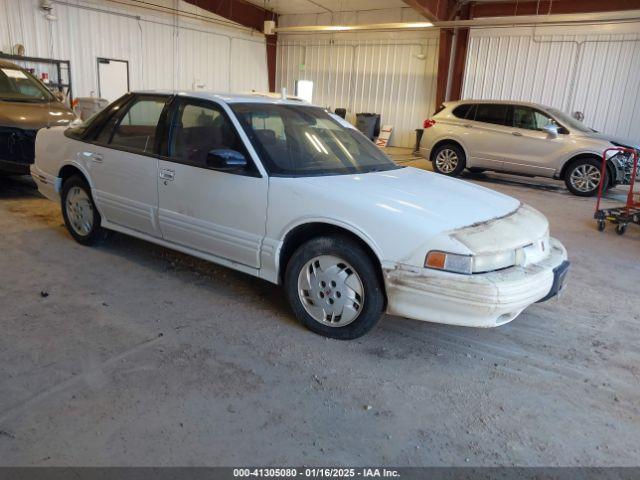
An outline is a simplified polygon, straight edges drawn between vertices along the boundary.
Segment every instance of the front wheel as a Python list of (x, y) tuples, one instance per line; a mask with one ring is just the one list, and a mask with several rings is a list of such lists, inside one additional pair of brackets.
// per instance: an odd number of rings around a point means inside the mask
[(101, 222), (101, 217), (93, 201), (90, 188), (85, 179), (79, 176), (72, 176), (64, 182), (61, 193), (62, 211), (66, 227), (75, 240), (81, 244), (86, 245), (91, 245), (105, 237), (105, 230), (100, 226)]
[[(569, 191), (574, 195), (586, 197), (597, 195), (601, 178), (601, 160), (597, 160), (593, 158), (584, 158), (573, 161), (566, 170), (565, 177), (565, 183)], [(605, 172), (605, 188), (608, 181), (608, 177)]]
[(298, 248), (289, 261), (285, 272), (284, 285), (289, 302), (297, 319), (311, 331), (327, 337), (343, 340), (355, 339), (369, 332), (380, 319), (384, 305), (384, 296), (382, 286), (373, 263), (367, 254), (356, 242), (345, 236), (329, 236), (312, 239)]
[(463, 150), (458, 145), (451, 143), (447, 143), (436, 148), (432, 156), (432, 162), (433, 170), (438, 173), (449, 176), (459, 176), (465, 168), (466, 164), (466, 158)]

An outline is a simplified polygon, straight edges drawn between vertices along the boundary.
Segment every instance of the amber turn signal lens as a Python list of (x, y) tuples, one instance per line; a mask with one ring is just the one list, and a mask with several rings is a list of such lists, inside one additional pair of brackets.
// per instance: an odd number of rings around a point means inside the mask
[(425, 261), (425, 266), (431, 268), (440, 269), (440, 270), (444, 269), (446, 258), (446, 253), (437, 251), (429, 252)]

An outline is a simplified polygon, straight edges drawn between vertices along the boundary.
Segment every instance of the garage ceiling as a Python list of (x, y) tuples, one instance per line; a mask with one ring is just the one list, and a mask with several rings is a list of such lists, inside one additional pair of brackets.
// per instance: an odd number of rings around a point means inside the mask
[(407, 7), (407, 4), (401, 0), (246, 0), (253, 4), (266, 9), (274, 11), (279, 14), (301, 14), (320, 13), (350, 11), (363, 11), (393, 8)]

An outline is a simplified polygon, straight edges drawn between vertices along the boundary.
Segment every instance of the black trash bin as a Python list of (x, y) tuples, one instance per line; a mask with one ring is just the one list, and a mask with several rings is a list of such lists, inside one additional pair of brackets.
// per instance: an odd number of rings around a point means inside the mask
[(356, 128), (360, 131), (372, 141), (380, 134), (380, 114), (372, 113), (356, 113)]
[(346, 112), (347, 112), (346, 108), (336, 108), (334, 113), (344, 119), (346, 119)]

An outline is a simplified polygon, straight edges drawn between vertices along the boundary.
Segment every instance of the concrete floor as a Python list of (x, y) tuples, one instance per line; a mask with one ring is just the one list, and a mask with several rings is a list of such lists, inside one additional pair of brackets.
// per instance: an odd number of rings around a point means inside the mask
[(471, 180), (528, 202), (549, 216), (552, 233), (568, 247), (573, 266), (564, 298), (532, 306), (511, 324), (489, 330), (460, 328), (385, 317), (371, 334), (354, 342), (326, 341), (296, 324), (278, 287), (120, 234), (96, 249), (76, 244), (65, 231), (58, 206), (39, 196), (28, 179), (0, 179), (0, 318), (0, 465), (380, 465), (637, 465), (640, 454), (640, 313), (638, 307), (640, 268), (640, 229), (631, 227), (624, 237), (596, 231), (592, 215), (594, 200), (572, 197), (558, 183), (533, 181), (491, 174)]

